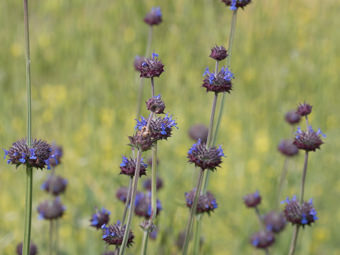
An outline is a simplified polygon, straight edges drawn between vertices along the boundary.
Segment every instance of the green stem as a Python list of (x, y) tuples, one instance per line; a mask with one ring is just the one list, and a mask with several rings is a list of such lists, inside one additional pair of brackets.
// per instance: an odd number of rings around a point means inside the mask
[(119, 255), (124, 255), (129, 236), (131, 223), (133, 215), (135, 204), (136, 193), (137, 193), (138, 182), (140, 175), (140, 166), (142, 154), (140, 149), (138, 149), (137, 156), (136, 168), (134, 177), (133, 178), (133, 184), (131, 194), (130, 206), (129, 208), (127, 221), (123, 239), (122, 243), (120, 248)]
[[(261, 218), (261, 214), (259, 209), (257, 206), (253, 209), (255, 209), (255, 212), (259, 221), (260, 226), (264, 228), (264, 230), (266, 230), (266, 226), (264, 221), (262, 217)], [(268, 248), (265, 248), (264, 251), (266, 255), (270, 255), (269, 250)]]
[(122, 218), (122, 222), (121, 227), (122, 228), (125, 223), (127, 211), (128, 211), (130, 201), (131, 193), (132, 184), (133, 178), (130, 178), (129, 182), (128, 191), (127, 197), (126, 199), (125, 206)]
[(27, 166), (26, 171), (26, 199), (25, 220), (25, 227), (24, 236), (23, 251), (23, 255), (29, 255), (30, 244), (31, 232), (31, 227), (32, 207), (32, 197), (33, 177), (33, 172), (31, 167)]
[(59, 244), (59, 221), (57, 218), (55, 221), (56, 228), (55, 226), (55, 254), (58, 255), (59, 253), (59, 246), (58, 248)]
[(283, 187), (284, 182), (286, 178), (288, 170), (287, 166), (288, 164), (288, 157), (285, 157), (285, 158), (279, 181), (277, 197), (276, 209), (278, 209), (280, 204), (281, 199), (280, 199)]
[[(193, 254), (199, 254), (200, 242), (200, 234), (198, 233), (201, 233), (201, 221), (202, 223), (201, 219), (200, 221), (201, 215), (197, 215), (196, 218), (196, 227), (194, 239), (194, 245)], [(199, 234), (196, 234), (197, 233)]]
[(200, 193), (200, 189), (201, 189), (204, 172), (205, 171), (201, 169), (200, 172), (200, 174), (197, 182), (195, 195), (194, 199), (190, 212), (189, 220), (187, 225), (183, 247), (183, 255), (186, 255), (188, 252), (188, 248), (191, 232), (192, 225), (195, 214), (196, 216), (198, 198)]
[(53, 220), (50, 220), (49, 229), (49, 255), (52, 255), (53, 251)]
[(294, 255), (296, 247), (297, 241), (299, 230), (299, 226), (297, 225), (295, 225), (292, 239), (290, 248), (289, 253), (289, 255)]
[(143, 239), (142, 244), (141, 255), (145, 255), (147, 254), (148, 238), (149, 234), (149, 230), (144, 230)]

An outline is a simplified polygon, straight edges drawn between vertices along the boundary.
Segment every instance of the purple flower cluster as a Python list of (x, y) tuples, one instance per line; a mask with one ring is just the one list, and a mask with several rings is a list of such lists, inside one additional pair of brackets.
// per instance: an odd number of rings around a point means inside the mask
[(300, 127), (298, 127), (294, 141), (294, 145), (296, 145), (298, 149), (308, 151), (315, 151), (316, 149), (320, 149), (320, 147), (323, 143), (323, 142), (320, 136), (325, 137), (327, 136), (319, 129), (315, 132), (311, 126), (310, 125), (307, 131), (302, 131)]
[(140, 77), (145, 78), (150, 78), (159, 77), (164, 71), (164, 66), (160, 60), (158, 58), (159, 55), (155, 53), (152, 53), (152, 57), (150, 58), (145, 58), (136, 69), (140, 72)]
[[(128, 159), (127, 157), (123, 156), (122, 162), (120, 165), (121, 172), (119, 173), (133, 177), (135, 174), (137, 164), (137, 160), (132, 158)], [(146, 175), (146, 169), (148, 166), (147, 164), (143, 162), (143, 159), (141, 159), (140, 166), (140, 171), (139, 175), (142, 176), (142, 175)]]
[(96, 210), (98, 211), (94, 214), (92, 216), (90, 220), (91, 226), (97, 228), (95, 229), (100, 229), (103, 224), (108, 224), (108, 223), (110, 219), (110, 214), (112, 213), (103, 207), (101, 210)]
[[(144, 219), (148, 219), (150, 218), (152, 214), (151, 201), (151, 192), (147, 192), (146, 194), (141, 192), (140, 192), (136, 195), (135, 204), (135, 214), (138, 216), (146, 218)], [(156, 203), (157, 211), (156, 215), (158, 215), (162, 209), (162, 207), (161, 202), (157, 199)]]
[(208, 66), (203, 74), (204, 78), (202, 86), (206, 88), (207, 92), (211, 91), (216, 93), (225, 92), (229, 93), (232, 89), (232, 79), (234, 79), (234, 74), (226, 67), (222, 67), (220, 71), (216, 74), (212, 72), (210, 72)]
[(50, 175), (45, 182), (41, 185), (41, 189), (47, 191), (45, 192), (51, 193), (55, 196), (59, 196), (61, 194), (65, 192), (67, 185), (68, 181), (60, 176), (52, 175)]
[[(199, 195), (197, 203), (197, 207), (196, 212), (198, 214), (207, 213), (208, 215), (215, 210), (218, 206), (216, 200), (214, 196), (211, 192), (207, 191), (205, 194)], [(194, 202), (195, 195), (196, 193), (196, 189), (191, 190), (193, 191), (187, 192), (185, 194), (187, 207), (191, 208)]]
[(37, 210), (39, 214), (39, 217), (40, 219), (51, 220), (57, 219), (62, 217), (66, 209), (66, 208), (61, 202), (59, 197), (55, 198), (57, 199), (51, 200), (46, 200), (40, 204), (38, 205)]
[[(100, 227), (103, 231), (102, 239), (109, 245), (111, 245), (120, 246), (122, 243), (126, 226), (121, 226), (121, 222), (119, 221), (115, 224), (110, 225), (104, 224)], [(134, 236), (133, 234), (130, 230), (129, 232), (127, 244), (128, 247), (132, 245), (133, 244)]]
[(242, 9), (252, 1), (250, 0), (222, 0), (222, 2), (223, 2), (228, 6), (230, 6), (230, 10), (235, 11), (239, 8), (243, 8)]
[(162, 13), (160, 7), (153, 7), (149, 13), (147, 13), (144, 19), (144, 22), (149, 25), (151, 26), (160, 24), (162, 21)]

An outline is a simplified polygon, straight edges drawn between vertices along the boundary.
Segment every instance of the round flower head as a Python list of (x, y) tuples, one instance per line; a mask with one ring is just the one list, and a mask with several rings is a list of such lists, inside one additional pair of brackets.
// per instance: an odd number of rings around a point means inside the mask
[(151, 136), (150, 131), (149, 133), (144, 126), (141, 130), (137, 130), (137, 131), (133, 136), (129, 136), (130, 144), (130, 146), (137, 148), (144, 152), (150, 150), (154, 142), (154, 141)]
[(39, 205), (37, 209), (37, 210), (39, 214), (39, 218), (42, 219), (49, 220), (53, 220), (62, 217), (64, 213), (65, 209), (65, 208), (62, 204), (59, 198), (57, 198), (53, 200), (46, 200), (40, 204)]
[(250, 0), (222, 0), (222, 2), (223, 2), (228, 6), (230, 6), (230, 10), (234, 10), (233, 11), (237, 10), (237, 8), (242, 8), (242, 9), (252, 1)]
[(326, 137), (326, 135), (322, 133), (320, 129), (319, 128), (317, 132), (315, 132), (311, 126), (310, 126), (307, 131), (302, 131), (300, 127), (298, 127), (294, 141), (294, 145), (296, 145), (298, 149), (308, 151), (315, 151), (316, 149), (320, 149), (320, 147), (323, 143), (323, 142), (320, 136)]
[[(38, 253), (38, 249), (36, 245), (32, 242), (31, 241), (29, 251), (29, 255), (37, 255)], [(16, 251), (17, 255), (22, 255), (23, 245), (22, 241), (21, 243), (18, 244), (16, 248)]]
[(145, 15), (144, 21), (145, 23), (151, 26), (160, 24), (162, 21), (162, 13), (160, 7), (153, 7), (149, 13)]
[(270, 212), (264, 216), (264, 221), (267, 230), (275, 233), (279, 233), (280, 232), (285, 228), (286, 224), (286, 220), (284, 214), (279, 212), (273, 211)]
[(9, 150), (5, 150), (5, 156), (4, 158), (8, 157), (7, 164), (13, 164), (17, 167), (21, 165), (25, 165), (36, 168), (42, 169), (47, 166), (48, 169), (50, 169), (50, 159), (55, 157), (51, 152), (52, 150), (49, 144), (42, 140), (34, 140), (30, 149), (27, 144), (25, 138), (12, 144), (12, 146)]
[(152, 231), (151, 231), (149, 235), (150, 239), (155, 240), (156, 240), (158, 234), (158, 230), (155, 226)]
[[(210, 214), (212, 212), (218, 207), (216, 200), (212, 193), (209, 192), (209, 191), (205, 193), (207, 194), (199, 195), (199, 196), (197, 204), (197, 208), (196, 212), (197, 214), (206, 213)], [(191, 208), (193, 204), (196, 191), (196, 189), (193, 189), (192, 191), (185, 193), (187, 207)]]
[(298, 150), (299, 151), (297, 147), (293, 142), (294, 141), (288, 140), (282, 140), (278, 146), (278, 150), (284, 155), (288, 157), (294, 156), (298, 154)]
[[(109, 225), (103, 224), (101, 227), (103, 231), (102, 239), (109, 245), (113, 245), (117, 246), (121, 245), (123, 240), (124, 234), (126, 228), (125, 224), (122, 228), (120, 221), (117, 221), (117, 223), (112, 225)], [(128, 247), (132, 245), (133, 243), (134, 236), (130, 229), (130, 231), (129, 232), (127, 244)]]
[[(152, 213), (151, 202), (151, 194), (152, 193), (148, 192), (145, 194), (141, 192), (136, 195), (135, 204), (135, 214), (138, 216), (143, 217), (147, 219), (149, 219)], [(161, 202), (157, 199), (156, 205), (157, 207), (157, 211), (156, 215), (158, 215), (162, 209), (162, 207)]]
[(318, 219), (316, 210), (315, 209), (312, 202), (312, 199), (309, 200), (309, 202), (303, 202), (302, 205), (297, 201), (296, 196), (293, 196), (293, 197), (290, 201), (288, 196), (285, 201), (280, 202), (282, 203), (286, 203), (286, 205), (284, 211), (287, 221), (291, 222), (293, 225), (297, 225), (301, 226), (310, 225)]
[[(144, 189), (148, 190), (146, 191), (151, 191), (151, 178), (150, 178), (146, 180), (145, 180), (143, 184)], [(157, 177), (156, 184), (156, 189), (158, 190), (162, 188), (163, 186), (163, 180), (161, 178)]]
[(110, 219), (110, 215), (111, 213), (107, 209), (103, 208), (100, 210), (96, 210), (98, 211), (94, 214), (92, 216), (90, 220), (91, 226), (97, 228), (95, 229), (100, 229), (103, 224), (108, 224), (108, 223)]
[(208, 69), (207, 67), (203, 75), (205, 77), (203, 81), (203, 85), (202, 86), (206, 88), (207, 92), (211, 91), (217, 93), (224, 92), (228, 92), (229, 94), (232, 89), (232, 80), (234, 77), (233, 73), (229, 71), (230, 70), (226, 67), (222, 67), (220, 71), (215, 75), (215, 73), (209, 71), (209, 67)]
[(55, 167), (60, 164), (61, 164), (61, 158), (63, 155), (63, 150), (61, 146), (58, 146), (54, 144), (52, 144), (51, 149), (51, 153), (53, 156), (52, 158), (51, 156), (49, 160), (50, 166)]
[(312, 111), (312, 107), (311, 105), (307, 103), (302, 103), (304, 104), (299, 104), (299, 105), (296, 112), (298, 114), (301, 116), (308, 116)]
[(189, 161), (190, 162), (195, 164), (195, 166), (199, 167), (203, 170), (208, 169), (213, 171), (214, 170), (218, 167), (219, 167), (222, 162), (222, 157), (225, 156), (221, 147), (217, 148), (216, 147), (212, 147), (208, 149), (204, 143), (203, 142), (202, 144), (200, 139), (189, 149), (188, 153), (188, 157)]
[(121, 201), (124, 203), (125, 203), (128, 195), (128, 188), (126, 187), (121, 187), (117, 190), (116, 195), (116, 197)]
[[(131, 158), (129, 159), (124, 156), (123, 155), (123, 159), (121, 165), (120, 163), (121, 174), (127, 175), (133, 177), (135, 174), (136, 167), (137, 163), (137, 159), (133, 159)], [(140, 171), (139, 175), (142, 176), (142, 175), (146, 175), (146, 170), (147, 166), (148, 165), (143, 162), (143, 159), (141, 159), (140, 166)]]
[(46, 181), (42, 184), (41, 189), (47, 191), (45, 192), (51, 193), (55, 196), (57, 196), (65, 192), (67, 185), (67, 180), (59, 176), (54, 175), (50, 175)]
[(158, 54), (154, 53), (152, 54), (152, 58), (146, 58), (144, 62), (143, 61), (139, 68), (140, 73), (140, 77), (147, 78), (159, 77), (163, 72), (164, 70), (164, 66), (160, 60), (158, 58)]
[(224, 60), (227, 56), (228, 56), (227, 51), (223, 46), (216, 46), (212, 48), (211, 51), (210, 57), (218, 61)]
[(142, 63), (145, 62), (145, 58), (140, 56), (136, 56), (134, 60), (134, 67), (136, 71), (140, 72)]
[(275, 237), (273, 233), (270, 231), (262, 230), (252, 235), (251, 240), (250, 240), (252, 245), (257, 248), (261, 249), (265, 249), (271, 246), (275, 241)]
[(243, 197), (245, 205), (250, 208), (254, 208), (258, 206), (261, 202), (261, 198), (262, 199), (258, 191), (254, 192), (256, 193), (249, 194)]
[(208, 128), (203, 124), (196, 124), (192, 126), (191, 126), (189, 130), (189, 134), (190, 138), (196, 141), (200, 139), (203, 143), (206, 143), (208, 135)]
[(294, 125), (300, 122), (301, 118), (301, 116), (297, 113), (295, 112), (297, 111), (291, 111), (286, 113), (285, 118), (286, 122), (292, 125)]
[(146, 103), (147, 109), (150, 111), (155, 113), (156, 114), (162, 114), (164, 113), (165, 105), (160, 95), (150, 98)]

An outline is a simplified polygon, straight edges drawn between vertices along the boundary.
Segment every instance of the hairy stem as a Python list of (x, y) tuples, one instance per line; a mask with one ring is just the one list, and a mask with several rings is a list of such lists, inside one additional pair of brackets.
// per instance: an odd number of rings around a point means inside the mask
[(125, 254), (125, 251), (127, 244), (129, 236), (132, 219), (135, 205), (135, 200), (137, 191), (139, 176), (140, 178), (140, 168), (141, 158), (142, 154), (140, 149), (138, 149), (137, 156), (136, 168), (134, 177), (133, 178), (133, 183), (131, 193), (130, 207), (129, 208), (127, 221), (123, 239), (122, 243), (120, 248), (119, 255), (121, 255)]

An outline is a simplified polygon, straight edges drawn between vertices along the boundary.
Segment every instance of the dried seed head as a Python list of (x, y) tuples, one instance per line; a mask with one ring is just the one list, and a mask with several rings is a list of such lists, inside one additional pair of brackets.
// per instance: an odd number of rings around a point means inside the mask
[(320, 129), (319, 128), (317, 132), (315, 132), (311, 126), (310, 126), (307, 131), (302, 131), (300, 127), (299, 126), (293, 143), (297, 146), (298, 149), (308, 151), (315, 151), (316, 149), (320, 149), (320, 147), (323, 143), (321, 136), (326, 137), (326, 135), (322, 133)]
[[(148, 190), (146, 191), (151, 191), (151, 178), (150, 178), (146, 180), (145, 180), (143, 184), (144, 189)], [(163, 187), (163, 180), (161, 178), (157, 177), (156, 185), (156, 189), (157, 191)]]
[(218, 61), (224, 60), (227, 56), (228, 56), (227, 51), (223, 46), (216, 46), (212, 48), (211, 51), (210, 57)]
[[(117, 223), (112, 225), (107, 225), (105, 224), (101, 226), (101, 227), (103, 231), (102, 239), (109, 245), (113, 245), (120, 246), (122, 243), (126, 226), (121, 227), (121, 225), (120, 221), (117, 221)], [(131, 230), (130, 229), (128, 237), (127, 246), (130, 247), (133, 243), (134, 236)]]
[(37, 210), (39, 214), (39, 218), (47, 220), (53, 220), (62, 217), (66, 208), (62, 204), (59, 198), (57, 198), (53, 200), (46, 200), (40, 204), (39, 205), (37, 209)]
[(164, 66), (160, 60), (158, 58), (158, 54), (154, 53), (152, 54), (152, 58), (146, 58), (142, 63), (139, 68), (140, 73), (140, 77), (147, 78), (159, 77), (164, 71)]
[(94, 214), (92, 216), (90, 220), (90, 226), (97, 228), (95, 229), (100, 229), (103, 224), (108, 224), (109, 220), (110, 220), (110, 216), (111, 212), (104, 208), (100, 209), (102, 210), (96, 210), (98, 211)]
[[(136, 195), (135, 204), (135, 214), (138, 216), (146, 218), (144, 219), (149, 219), (152, 213), (151, 202), (151, 194), (152, 193), (148, 192), (145, 194), (141, 192)], [(156, 205), (157, 207), (157, 211), (156, 215), (158, 215), (162, 209), (162, 207), (161, 202), (157, 199)]]
[(144, 21), (147, 24), (151, 26), (160, 24), (162, 21), (162, 13), (160, 7), (153, 7), (149, 13), (145, 16)]
[(299, 105), (296, 112), (298, 114), (301, 116), (308, 116), (312, 111), (312, 107), (311, 105), (307, 103), (302, 103), (304, 104), (299, 104)]
[(262, 230), (252, 235), (251, 240), (250, 240), (252, 245), (257, 248), (261, 249), (265, 249), (271, 246), (275, 241), (275, 237), (273, 233), (270, 231)]
[[(207, 194), (199, 195), (199, 196), (197, 204), (197, 208), (196, 212), (197, 214), (206, 213), (210, 215), (210, 213), (214, 211), (218, 206), (215, 198), (212, 193), (209, 192), (209, 191), (205, 193)], [(191, 208), (194, 202), (195, 195), (196, 191), (196, 189), (193, 189), (192, 191), (185, 193), (187, 207)]]
[(293, 142), (292, 140), (282, 140), (278, 146), (278, 150), (284, 155), (288, 157), (294, 156), (298, 154), (299, 151), (297, 147)]
[(160, 95), (150, 98), (146, 103), (147, 109), (150, 111), (155, 113), (156, 114), (163, 114), (165, 109), (165, 105)]
[(295, 112), (297, 111), (291, 111), (286, 113), (285, 118), (286, 122), (290, 124), (290, 125), (294, 125), (299, 123), (301, 119), (301, 116), (297, 113)]
[(221, 147), (220, 145), (219, 148), (213, 147), (208, 149), (204, 143), (201, 143), (201, 142), (200, 138), (190, 149), (188, 152), (188, 156), (189, 162), (196, 164), (194, 165), (198, 167), (199, 167), (203, 170), (208, 169), (213, 171), (214, 170), (218, 167), (219, 167), (222, 162), (222, 157), (225, 156)]
[(261, 203), (261, 199), (262, 199), (258, 191), (254, 192), (256, 193), (249, 194), (243, 197), (245, 205), (250, 208), (252, 208), (256, 207)]
[[(36, 245), (32, 242), (30, 243), (30, 247), (29, 254), (32, 255), (37, 255), (38, 253), (38, 249)], [(21, 243), (18, 244), (16, 248), (16, 251), (17, 255), (22, 255), (23, 245), (22, 241)]]
[[(121, 164), (120, 165), (121, 172), (119, 173), (122, 174), (127, 175), (133, 177), (135, 174), (135, 172), (137, 164), (137, 159), (131, 159), (133, 158), (128, 159), (127, 157), (123, 156), (123, 159)], [(146, 175), (146, 170), (147, 166), (148, 165), (143, 162), (143, 159), (141, 159), (140, 166), (140, 171), (139, 175), (142, 176), (142, 175)]]
[(208, 131), (209, 131), (207, 127), (203, 124), (196, 124), (192, 126), (191, 126), (189, 130), (189, 134), (190, 138), (196, 141), (200, 139), (203, 143), (206, 143), (208, 135)]
[(57, 196), (65, 192), (67, 185), (68, 181), (60, 176), (52, 175), (50, 175), (46, 181), (42, 184), (41, 189), (47, 191), (45, 192), (51, 193), (55, 196)]
[(223, 2), (228, 6), (230, 6), (230, 10), (234, 10), (233, 11), (237, 10), (237, 8), (242, 8), (242, 9), (252, 1), (250, 0), (222, 0), (222, 2)]
[(280, 232), (285, 228), (286, 224), (286, 220), (284, 214), (280, 212), (272, 211), (270, 212), (264, 216), (264, 221), (267, 230), (275, 233), (279, 233)]
[(209, 71), (209, 67), (208, 69), (207, 67), (203, 75), (205, 77), (203, 81), (203, 85), (202, 86), (206, 88), (207, 92), (211, 91), (216, 93), (225, 92), (229, 93), (232, 89), (232, 79), (234, 79), (234, 76), (232, 72), (226, 67), (222, 67), (220, 71), (216, 74), (212, 72)]

